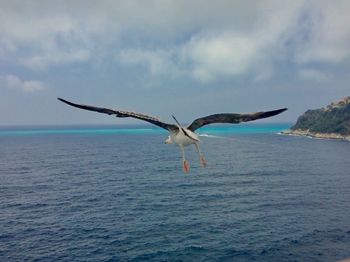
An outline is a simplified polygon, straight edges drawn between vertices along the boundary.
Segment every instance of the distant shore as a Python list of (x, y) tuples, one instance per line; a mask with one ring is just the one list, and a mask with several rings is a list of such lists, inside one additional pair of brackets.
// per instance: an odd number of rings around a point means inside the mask
[(350, 135), (343, 135), (336, 133), (328, 133), (312, 132), (308, 130), (298, 129), (294, 129), (296, 130), (286, 130), (281, 132), (281, 134), (285, 135), (300, 136), (305, 136), (314, 138), (325, 139), (333, 139), (350, 141)]

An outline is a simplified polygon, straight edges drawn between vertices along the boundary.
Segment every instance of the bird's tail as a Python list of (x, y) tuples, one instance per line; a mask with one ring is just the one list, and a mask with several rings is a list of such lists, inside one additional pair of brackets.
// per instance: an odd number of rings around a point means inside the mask
[(179, 126), (180, 128), (181, 126), (181, 125), (175, 117), (173, 114), (172, 116), (175, 121)]

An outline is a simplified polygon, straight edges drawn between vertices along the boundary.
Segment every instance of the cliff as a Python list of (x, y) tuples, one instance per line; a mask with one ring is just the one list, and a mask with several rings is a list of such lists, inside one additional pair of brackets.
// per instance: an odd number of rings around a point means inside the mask
[(346, 97), (337, 102), (333, 102), (329, 105), (325, 107), (320, 109), (308, 110), (302, 115), (298, 119), (295, 125), (291, 127), (291, 129), (284, 132), (284, 134), (297, 135), (302, 135), (320, 138), (345, 139), (350, 141), (350, 96)]

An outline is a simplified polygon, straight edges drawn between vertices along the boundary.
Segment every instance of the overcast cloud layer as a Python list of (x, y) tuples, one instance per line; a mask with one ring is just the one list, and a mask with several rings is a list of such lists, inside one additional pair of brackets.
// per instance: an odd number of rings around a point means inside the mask
[(85, 112), (77, 112), (58, 103), (55, 99), (60, 96), (80, 102), (139, 111), (157, 115), (168, 120), (170, 114), (175, 114), (186, 123), (195, 117), (216, 112), (248, 112), (288, 106), (289, 112), (277, 117), (275, 121), (295, 121), (298, 115), (307, 109), (321, 106), (350, 94), (349, 81), (350, 58), (349, 1), (259, 1), (172, 1), (155, 1), (0, 1), (0, 120), (0, 125), (16, 124), (113, 123), (114, 119)]

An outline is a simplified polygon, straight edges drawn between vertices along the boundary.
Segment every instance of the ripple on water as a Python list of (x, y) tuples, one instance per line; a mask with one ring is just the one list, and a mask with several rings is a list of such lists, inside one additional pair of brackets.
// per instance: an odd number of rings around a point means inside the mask
[(56, 135), (51, 136), (11, 138), (1, 137), (0, 172), (0, 261), (40, 260), (45, 261), (142, 261), (146, 260), (187, 261), (332, 261), (349, 257), (350, 235), (350, 175), (349, 144), (318, 140), (301, 140), (290, 137), (267, 135), (239, 135), (232, 137), (216, 139), (204, 138), (203, 148), (209, 165), (206, 169), (200, 167), (195, 150), (189, 150), (188, 157), (191, 163), (191, 173), (183, 175), (178, 149), (159, 143), (163, 135), (137, 135), (138, 144), (134, 143), (136, 135), (108, 135), (108, 139), (102, 135)]

